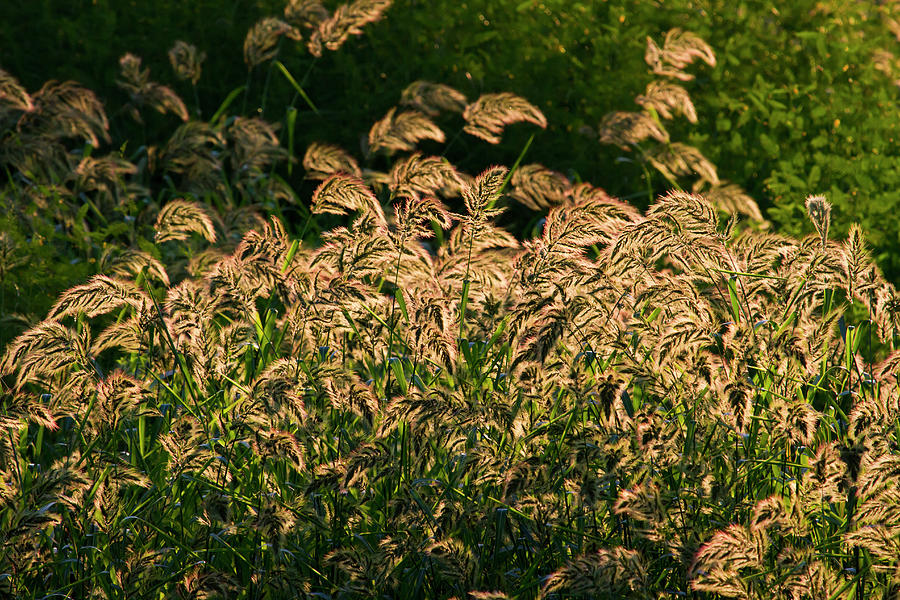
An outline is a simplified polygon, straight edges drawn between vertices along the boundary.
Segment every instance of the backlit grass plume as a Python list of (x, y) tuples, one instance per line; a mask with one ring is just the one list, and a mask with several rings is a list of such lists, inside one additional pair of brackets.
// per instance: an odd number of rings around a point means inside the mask
[(368, 136), (368, 148), (369, 152), (385, 151), (390, 152), (414, 149), (417, 143), (422, 140), (445, 141), (445, 134), (429, 117), (422, 113), (412, 110), (399, 111), (392, 107), (384, 117), (373, 125)]
[(351, 35), (358, 35), (362, 34), (364, 26), (379, 21), (392, 3), (392, 0), (355, 0), (351, 2), (339, 5), (333, 12), (330, 17), (319, 20), (308, 42), (309, 52), (314, 56), (318, 57), (322, 55), (324, 49), (335, 51), (347, 41)]
[(361, 176), (362, 172), (356, 160), (348, 153), (336, 145), (314, 143), (308, 146), (303, 159), (303, 166), (307, 173), (307, 176), (313, 179), (324, 179), (331, 175), (339, 173)]
[(297, 27), (301, 27), (313, 29), (320, 23), (329, 18), (330, 14), (327, 8), (318, 0), (289, 0), (284, 9), (285, 20)]
[(175, 200), (166, 204), (160, 212), (157, 218), (155, 228), (156, 232), (155, 241), (160, 242), (172, 240), (184, 240), (193, 232), (199, 234), (209, 242), (215, 242), (216, 234), (212, 221), (206, 209), (200, 204), (183, 200)]
[(635, 102), (647, 109), (652, 108), (661, 118), (670, 119), (677, 114), (683, 115), (690, 123), (697, 123), (698, 119), (695, 107), (686, 89), (679, 85), (663, 80), (649, 82), (645, 94), (636, 96)]
[(823, 249), (826, 247), (830, 222), (830, 217), (831, 205), (822, 195), (811, 195), (806, 199), (805, 204), (808, 215), (820, 237)]
[(401, 104), (414, 108), (432, 116), (436, 115), (443, 111), (457, 112), (462, 113), (465, 109), (468, 103), (464, 94), (449, 86), (442, 84), (420, 80), (414, 82), (405, 88), (401, 95)]
[(131, 113), (137, 121), (141, 121), (139, 108), (145, 105), (149, 106), (161, 113), (171, 112), (186, 122), (189, 117), (187, 109), (183, 102), (173, 90), (167, 86), (161, 85), (149, 79), (149, 69), (141, 69), (141, 59), (133, 54), (127, 53), (120, 58), (119, 62), (121, 79), (117, 80), (117, 85), (129, 94), (131, 101)]
[(283, 37), (298, 41), (303, 38), (301, 32), (285, 21), (272, 17), (265, 17), (259, 21), (248, 31), (244, 43), (244, 60), (250, 70), (276, 56), (279, 39)]
[(669, 140), (669, 135), (663, 126), (644, 113), (624, 112), (620, 111), (607, 114), (599, 126), (600, 143), (615, 144), (626, 148), (651, 138), (666, 144)]
[(176, 75), (179, 79), (191, 81), (192, 84), (196, 85), (200, 78), (202, 73), (202, 64), (206, 58), (206, 53), (198, 50), (196, 46), (178, 39), (168, 52), (169, 61)]
[(657, 45), (652, 38), (647, 37), (647, 49), (645, 55), (645, 61), (655, 74), (687, 81), (692, 80), (694, 76), (682, 70), (698, 59), (713, 67), (717, 64), (714, 52), (704, 40), (694, 33), (675, 28), (666, 33), (662, 48)]
[(32, 110), (34, 107), (30, 97), (26, 91), (15, 78), (5, 71), (0, 70), (0, 102), (5, 110), (16, 110), (26, 112)]
[(502, 92), (482, 95), (474, 102), (465, 107), (463, 115), (466, 122), (465, 131), (470, 134), (493, 144), (498, 144), (505, 126), (519, 122), (529, 122), (546, 129), (547, 122), (542, 112), (536, 107), (523, 98), (511, 93)]

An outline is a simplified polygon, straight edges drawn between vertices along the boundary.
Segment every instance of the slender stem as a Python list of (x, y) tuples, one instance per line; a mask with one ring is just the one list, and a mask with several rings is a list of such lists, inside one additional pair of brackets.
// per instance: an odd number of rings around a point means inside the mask
[(397, 260), (395, 267), (394, 280), (393, 284), (394, 292), (391, 302), (391, 310), (389, 324), (390, 326), (388, 344), (385, 362), (385, 367), (387, 372), (387, 376), (384, 391), (386, 400), (389, 396), (392, 370), (390, 365), (390, 361), (392, 357), (392, 348), (395, 325), (396, 294), (398, 289), (397, 285), (399, 277), (399, 269), (402, 256), (405, 239), (400, 239)]

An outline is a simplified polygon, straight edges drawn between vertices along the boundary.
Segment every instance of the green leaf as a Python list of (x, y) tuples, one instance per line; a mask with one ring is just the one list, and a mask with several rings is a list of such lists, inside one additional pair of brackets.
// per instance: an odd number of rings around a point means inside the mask
[(469, 280), (464, 280), (461, 298), (459, 309), (459, 337), (463, 338), (464, 328), (465, 314), (468, 297), (469, 286), (470, 284)]
[(396, 357), (391, 357), (388, 362), (397, 381), (400, 385), (402, 393), (406, 395), (409, 386), (405, 374), (401, 359)]
[(285, 258), (281, 271), (282, 273), (286, 273), (290, 264), (299, 248), (300, 243), (299, 239), (294, 239), (292, 243)]
[(400, 307), (402, 314), (406, 323), (409, 323), (409, 318), (407, 308), (403, 294), (400, 289), (396, 289), (394, 293), (395, 298), (397, 302)]
[(246, 86), (241, 86), (231, 91), (211, 118), (209, 122), (215, 124), (237, 97), (240, 93), (245, 92)]
[(276, 60), (274, 64), (285, 77), (295, 90), (304, 100), (316, 115), (319, 115), (319, 111), (311, 99), (284, 65), (280, 61)]
[(740, 322), (740, 306), (736, 286), (736, 277), (732, 276), (727, 281), (731, 305), (732, 316), (736, 324)]
[(287, 116), (288, 152), (287, 168), (288, 176), (292, 174), (295, 153), (294, 152), (295, 126), (298, 112), (295, 107), (291, 106), (287, 110)]

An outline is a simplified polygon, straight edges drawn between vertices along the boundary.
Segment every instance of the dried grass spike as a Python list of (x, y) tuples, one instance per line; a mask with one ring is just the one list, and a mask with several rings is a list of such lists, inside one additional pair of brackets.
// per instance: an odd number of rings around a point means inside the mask
[(401, 97), (401, 104), (414, 108), (432, 116), (439, 114), (443, 110), (462, 113), (465, 109), (468, 102), (464, 94), (449, 86), (442, 84), (420, 80), (412, 83), (403, 90)]
[(32, 97), (34, 109), (26, 114), (19, 124), (20, 128), (56, 138), (79, 137), (91, 142), (92, 146), (99, 147), (101, 138), (106, 141), (110, 140), (108, 133), (109, 125), (102, 103), (93, 92), (72, 81), (64, 82), (48, 81)]
[(378, 21), (383, 17), (383, 13), (391, 6), (391, 0), (357, 0), (349, 4), (343, 4), (336, 9), (331, 17), (320, 22), (308, 42), (308, 48), (311, 54), (317, 57), (321, 56), (323, 47), (333, 51), (338, 49), (352, 35), (361, 35), (363, 26)]
[(830, 221), (831, 204), (826, 200), (825, 196), (819, 195), (811, 195), (806, 199), (805, 204), (808, 214), (821, 239), (823, 250), (827, 244), (827, 238)]
[(437, 199), (432, 197), (421, 197), (417, 195), (412, 197), (406, 197), (395, 207), (399, 236), (404, 241), (411, 239), (426, 239), (434, 236), (434, 232), (430, 226), (432, 220), (445, 230), (449, 229), (452, 223), (451, 215), (444, 205)]
[(199, 203), (179, 199), (169, 202), (163, 207), (157, 218), (155, 226), (155, 241), (159, 243), (167, 241), (187, 239), (190, 233), (198, 233), (211, 244), (217, 240), (212, 220), (205, 206)]
[(662, 143), (669, 143), (669, 134), (662, 125), (645, 113), (625, 112), (611, 112), (603, 117), (599, 127), (599, 142), (606, 144), (614, 144), (626, 149), (647, 139), (652, 138)]
[(523, 98), (511, 93), (503, 92), (482, 95), (473, 103), (467, 106), (463, 114), (466, 124), (463, 130), (472, 135), (494, 144), (500, 143), (503, 130), (506, 125), (521, 122), (529, 122), (545, 129), (547, 125), (546, 118), (540, 110)]
[(99, 269), (109, 275), (122, 278), (135, 277), (145, 268), (147, 276), (156, 278), (168, 287), (170, 283), (168, 275), (163, 264), (149, 253), (132, 248), (118, 249), (111, 247), (105, 251), (99, 262)]
[(731, 213), (735, 212), (745, 214), (760, 223), (766, 223), (757, 202), (737, 184), (721, 181), (719, 186), (714, 186), (703, 193), (704, 197), (712, 204), (721, 210)]
[(684, 116), (692, 123), (697, 123), (698, 119), (695, 108), (686, 89), (677, 84), (662, 80), (657, 80), (648, 84), (644, 95), (639, 95), (635, 98), (635, 102), (646, 109), (653, 108), (663, 119), (671, 119), (676, 113)]
[(337, 174), (330, 177), (317, 187), (312, 198), (312, 213), (317, 214), (327, 213), (342, 215), (355, 211), (365, 214), (373, 212), (377, 215), (380, 221), (384, 222), (383, 212), (374, 192), (357, 177), (343, 174)]
[(137, 174), (138, 170), (135, 165), (116, 155), (112, 154), (107, 156), (98, 158), (90, 157), (83, 158), (73, 172), (77, 177), (77, 185), (79, 190), (90, 191), (103, 191), (109, 193), (119, 189), (125, 176)]
[(338, 146), (314, 142), (307, 148), (303, 160), (303, 166), (307, 172), (307, 176), (312, 179), (325, 179), (330, 176), (338, 173), (342, 173), (360, 177), (362, 172), (356, 160), (347, 152)]
[(421, 194), (436, 196), (439, 192), (445, 195), (455, 195), (459, 193), (464, 185), (462, 177), (453, 166), (446, 159), (435, 156), (426, 157), (420, 153), (416, 153), (405, 159), (395, 162), (390, 174), (389, 186), (393, 195), (411, 197)]
[(663, 60), (680, 69), (685, 67), (694, 62), (698, 58), (713, 68), (716, 64), (715, 55), (711, 47), (698, 35), (689, 31), (684, 31), (679, 28), (672, 28), (666, 35), (663, 50)]
[(571, 183), (564, 175), (538, 164), (529, 164), (520, 167), (514, 171), (510, 182), (513, 188), (510, 196), (531, 209), (537, 211), (544, 210), (554, 205), (562, 204), (571, 191)]
[(473, 183), (464, 190), (463, 197), (467, 212), (471, 215), (484, 213), (486, 208), (498, 197), (503, 187), (508, 170), (505, 166), (493, 166), (479, 174)]
[(259, 173), (278, 161), (288, 156), (287, 151), (279, 147), (279, 140), (272, 125), (258, 117), (236, 117), (227, 132), (232, 141), (233, 150), (231, 160), (233, 168), (244, 177), (255, 178)]
[(285, 21), (272, 17), (265, 17), (259, 21), (249, 30), (244, 42), (244, 59), (249, 68), (253, 69), (260, 64), (275, 57), (277, 51), (277, 44), (282, 35), (299, 42), (302, 37), (301, 32)]
[(648, 36), (647, 41), (647, 49), (645, 53), (645, 61), (655, 74), (687, 81), (691, 80), (695, 77), (681, 70), (698, 58), (711, 66), (715, 66), (716, 62), (715, 55), (711, 48), (702, 38), (691, 32), (686, 32), (677, 27), (667, 32), (662, 49)]
[(27, 112), (34, 109), (34, 105), (30, 97), (17, 80), (4, 70), (0, 69), (0, 106), (8, 108)]
[(131, 100), (130, 113), (136, 121), (143, 122), (137, 108), (145, 104), (164, 114), (169, 111), (185, 121), (190, 118), (186, 107), (180, 98), (171, 88), (151, 81), (149, 77), (149, 69), (141, 69), (141, 58), (127, 52), (119, 59), (121, 79), (116, 81), (118, 86), (130, 94)]
[(190, 80), (192, 84), (196, 85), (201, 75), (203, 62), (206, 58), (206, 53), (200, 51), (193, 45), (178, 39), (168, 53), (169, 59), (177, 78), (181, 80)]
[(133, 284), (100, 274), (93, 277), (88, 283), (74, 287), (64, 292), (50, 311), (47, 319), (58, 319), (65, 316), (83, 313), (88, 317), (94, 317), (98, 315), (107, 313), (120, 307), (125, 304), (139, 305), (143, 296)]
[(391, 108), (384, 117), (373, 125), (368, 136), (368, 151), (372, 153), (382, 150), (389, 152), (413, 150), (419, 141), (428, 139), (443, 143), (446, 139), (443, 131), (424, 114), (418, 111), (409, 111), (397, 112), (397, 108)]
[(319, 0), (289, 0), (284, 10), (284, 15), (286, 20), (296, 27), (315, 28), (322, 22), (330, 17), (330, 13)]
[(90, 330), (85, 326), (79, 334), (55, 321), (49, 320), (41, 323), (22, 334), (10, 344), (0, 365), (0, 373), (11, 373), (18, 371), (16, 382), (19, 385), (34, 375), (54, 373), (67, 366), (77, 363), (83, 367), (88, 363), (88, 348), (90, 348)]
[(674, 142), (666, 144), (661, 144), (647, 153), (648, 161), (671, 182), (675, 182), (678, 177), (693, 175), (699, 176), (702, 182), (707, 182), (714, 186), (720, 183), (715, 166), (697, 148), (678, 142)]

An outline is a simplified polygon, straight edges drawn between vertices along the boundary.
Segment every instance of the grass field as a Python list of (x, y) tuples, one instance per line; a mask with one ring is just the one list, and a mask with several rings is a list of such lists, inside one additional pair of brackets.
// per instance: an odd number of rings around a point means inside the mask
[(336, 5), (294, 0), (280, 13), (259, 11), (243, 39), (243, 77), (211, 107), (197, 90), (212, 51), (183, 41), (170, 47), (171, 77), (133, 52), (120, 56), (116, 78), (119, 105), (72, 81), (49, 81), (37, 89), (0, 70), (0, 160), (7, 176), (0, 195), (0, 426), (0, 595), (18, 598), (647, 598), (836, 599), (893, 598), (900, 592), (899, 294), (869, 249), (864, 226), (835, 227), (837, 205), (811, 188), (801, 201), (804, 222), (784, 232), (763, 201), (697, 145), (709, 116), (695, 99), (693, 83), (721, 65), (724, 56), (698, 32), (674, 28), (641, 39), (635, 58), (643, 82), (631, 104), (607, 111), (581, 136), (620, 159), (629, 194), (594, 184), (535, 150), (548, 130), (585, 123), (554, 123), (543, 103), (502, 88), (477, 90), (421, 78), (395, 89), (393, 105), (370, 114), (365, 127), (310, 142), (303, 124), (314, 117), (341, 127), (314, 87), (316, 68), (301, 73), (286, 58), (288, 48), (333, 66), (395, 14), (388, 0), (362, 0)]

